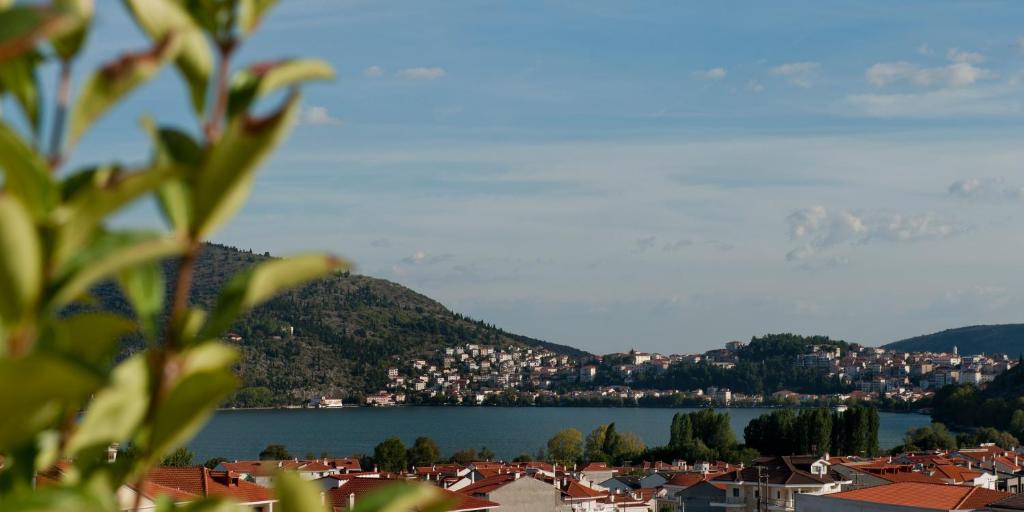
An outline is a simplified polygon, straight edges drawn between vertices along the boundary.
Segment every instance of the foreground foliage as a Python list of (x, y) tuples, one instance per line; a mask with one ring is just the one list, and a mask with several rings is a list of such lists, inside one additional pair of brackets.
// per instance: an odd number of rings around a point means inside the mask
[[(209, 309), (194, 308), (188, 300), (202, 242), (221, 227), (244, 205), (258, 167), (288, 133), (299, 107), (299, 84), (333, 77), (330, 65), (315, 59), (283, 59), (232, 69), (236, 49), (251, 37), (274, 0), (124, 0), (124, 5), (151, 42), (148, 47), (127, 53), (88, 75), (75, 89), (71, 69), (92, 31), (94, 8), (92, 0), (57, 0), (48, 4), (0, 3), (0, 92), (21, 110), (0, 120), (0, 166), (4, 174), (0, 198), (0, 464), (0, 510), (119, 511), (118, 489), (143, 489), (151, 467), (165, 460), (173, 464), (192, 463), (187, 451), (178, 451), (201, 427), (216, 407), (235, 390), (237, 350), (218, 340), (239, 315), (295, 285), (345, 269), (345, 262), (324, 254), (309, 254), (285, 260), (266, 260), (231, 278)], [(196, 127), (165, 126), (145, 117), (141, 122), (153, 145), (150, 160), (138, 166), (111, 160), (76, 169), (64, 169), (71, 151), (86, 138), (95, 121), (169, 65), (177, 69), (196, 120)], [(166, 223), (166, 231), (114, 229), (109, 216), (144, 198), (156, 199)], [(277, 486), (281, 510), (317, 510), (323, 507), (314, 486), (282, 474)], [(131, 308), (131, 317), (90, 310), (91, 292), (99, 283), (115, 280)], [(144, 349), (114, 364), (121, 337), (137, 332), (145, 342)], [(59, 75), (52, 95), (41, 88), (40, 65), (55, 60)], [(58, 484), (35, 487), (35, 474), (65, 460)], [(189, 503), (188, 510), (228, 510), (235, 506), (212, 499)], [(283, 97), (279, 104), (254, 113), (256, 103), (273, 93)], [(166, 287), (160, 261), (174, 260), (173, 281)], [(107, 461), (108, 450), (114, 445), (130, 446), (114, 464)], [(401, 492), (406, 504), (430, 497), (415, 489)], [(157, 510), (171, 509), (170, 501), (157, 501)], [(373, 499), (362, 510), (375, 509)], [(378, 507), (391, 499), (382, 495)]]

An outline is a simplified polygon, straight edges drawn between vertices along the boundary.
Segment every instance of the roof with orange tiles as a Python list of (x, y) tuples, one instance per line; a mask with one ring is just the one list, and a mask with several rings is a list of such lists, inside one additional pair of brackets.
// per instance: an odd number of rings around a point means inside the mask
[(697, 473), (677, 473), (670, 476), (664, 485), (669, 485), (683, 487), (689, 487), (719, 475), (716, 473), (707, 474)]
[(583, 472), (599, 472), (608, 471), (617, 472), (618, 470), (610, 467), (604, 463), (592, 462), (582, 469)]
[[(409, 481), (383, 478), (358, 478), (348, 481), (340, 486), (327, 491), (327, 496), (334, 510), (347, 510), (350, 496), (354, 494), (355, 502), (358, 506), (362, 497), (386, 486), (404, 483)], [(497, 508), (499, 504), (473, 496), (438, 488), (438, 490), (449, 503), (447, 512), (455, 512), (477, 510), (485, 510)]]
[(158, 467), (149, 473), (147, 480), (164, 487), (186, 492), (199, 496), (221, 496), (244, 503), (272, 502), (277, 500), (270, 490), (242, 479), (236, 473), (224, 471), (216, 471), (201, 467), (178, 468)]
[(971, 510), (981, 508), (1012, 495), (1008, 493), (970, 486), (962, 486), (912, 482), (902, 482), (826, 495), (822, 498), (848, 500), (890, 505), (913, 507), (932, 510)]
[(990, 504), (990, 508), (997, 509), (1024, 510), (1024, 494), (1018, 494)]
[(310, 461), (293, 459), (291, 460), (246, 460), (226, 461), (221, 463), (221, 466), (227, 470), (247, 474), (261, 476), (270, 476), (282, 469), (293, 471), (306, 472), (325, 472), (334, 468), (320, 460), (314, 460)]
[(934, 476), (950, 479), (956, 482), (966, 482), (971, 481), (983, 475), (981, 472), (950, 464), (934, 465)]
[(608, 495), (608, 491), (599, 491), (590, 487), (586, 486), (575, 480), (571, 480), (568, 484), (562, 491), (564, 499), (571, 500), (590, 500), (605, 497)]

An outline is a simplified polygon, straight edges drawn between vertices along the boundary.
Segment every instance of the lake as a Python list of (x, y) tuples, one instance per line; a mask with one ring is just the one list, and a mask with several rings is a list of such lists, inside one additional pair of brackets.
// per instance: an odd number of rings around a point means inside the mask
[[(557, 431), (569, 427), (577, 428), (585, 435), (601, 424), (615, 422), (618, 431), (635, 431), (649, 446), (667, 444), (672, 416), (677, 412), (697, 409), (535, 407), (531, 408), (477, 407), (416, 407), (336, 409), (246, 410), (221, 410), (189, 445), (199, 462), (217, 456), (233, 459), (254, 459), (267, 444), (284, 444), (294, 456), (301, 457), (308, 453), (329, 453), (333, 455), (370, 454), (377, 443), (390, 436), (398, 436), (409, 446), (417, 436), (427, 436), (435, 440), (445, 456), (459, 449), (487, 447), (502, 457), (511, 458), (524, 452), (534, 454)], [(930, 416), (915, 414), (881, 413), (880, 444), (883, 449), (898, 445), (907, 429), (930, 424)], [(751, 419), (770, 410), (757, 408), (729, 408), (732, 428), (741, 441), (743, 429)]]

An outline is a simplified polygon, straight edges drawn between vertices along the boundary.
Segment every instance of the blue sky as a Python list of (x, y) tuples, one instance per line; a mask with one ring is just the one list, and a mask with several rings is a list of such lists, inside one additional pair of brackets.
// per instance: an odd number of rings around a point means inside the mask
[[(239, 57), (243, 64), (257, 58), (312, 55), (328, 59), (340, 73), (336, 83), (308, 87), (302, 123), (263, 173), (248, 207), (216, 241), (283, 254), (319, 247), (355, 259), (361, 272), (405, 284), (457, 310), (517, 332), (595, 351), (638, 349), (672, 352), (698, 351), (766, 332), (826, 334), (872, 345), (961, 325), (1021, 321), (1024, 184), (1022, 134), (1024, 78), (1024, 3), (987, 1), (967, 2), (372, 2), (333, 0), (284, 0)], [(168, 71), (102, 122), (77, 159), (144, 159), (146, 143), (135, 126), (139, 111), (151, 112), (162, 122), (190, 126), (178, 76)], [(88, 65), (143, 43), (115, 1), (102, 0)], [(142, 207), (126, 218), (145, 223), (152, 213)]]

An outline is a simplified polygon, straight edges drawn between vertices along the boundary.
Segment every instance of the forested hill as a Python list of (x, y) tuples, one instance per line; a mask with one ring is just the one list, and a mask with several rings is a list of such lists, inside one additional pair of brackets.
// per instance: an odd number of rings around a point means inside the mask
[(936, 333), (906, 339), (888, 344), (885, 348), (896, 350), (915, 351), (950, 352), (955, 345), (961, 354), (965, 355), (1002, 353), (1015, 356), (1024, 351), (1024, 324), (1005, 324), (1001, 325), (981, 325), (964, 327), (946, 330)]
[[(395, 360), (430, 356), (442, 348), (469, 343), (539, 347), (574, 357), (590, 356), (581, 350), (513, 334), (453, 312), (428, 297), (386, 280), (346, 273), (320, 280), (268, 302), (243, 318), (232, 330), (242, 337), (243, 358), (239, 371), (244, 387), (258, 389), (265, 396), (268, 388), (275, 403), (299, 402), (317, 393), (350, 398), (381, 389), (387, 381), (387, 368), (396, 364)], [(207, 243), (197, 266), (191, 301), (210, 307), (226, 280), (241, 270), (271, 256)], [(105, 309), (124, 311), (128, 308), (115, 286), (105, 285), (96, 291)], [(168, 282), (172, 282), (173, 266), (167, 265)]]

